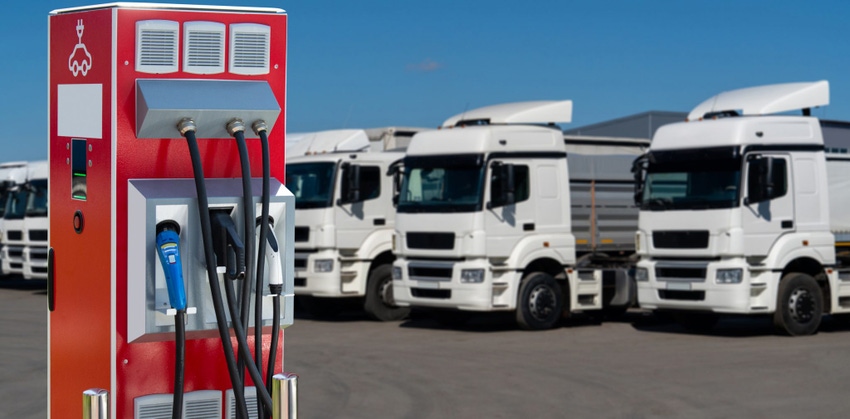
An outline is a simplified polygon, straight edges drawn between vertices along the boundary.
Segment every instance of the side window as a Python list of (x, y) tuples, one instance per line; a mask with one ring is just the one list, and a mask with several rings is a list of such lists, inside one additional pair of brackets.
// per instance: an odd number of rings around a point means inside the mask
[(787, 160), (781, 158), (773, 159), (772, 172), (773, 193), (767, 199), (774, 199), (786, 195), (787, 191)]
[[(529, 199), (530, 186), (529, 175), (529, 167), (525, 165), (514, 165), (514, 184), (515, 204)], [(492, 207), (498, 207), (506, 205), (504, 191), (507, 181), (499, 170), (493, 170), (491, 173), (491, 193), (490, 198)]]
[(361, 170), (361, 198), (363, 201), (378, 198), (380, 194), (380, 186), (381, 180), (379, 167), (375, 166), (364, 166)]
[[(364, 201), (374, 199), (380, 196), (380, 168), (376, 166), (360, 166), (360, 197), (359, 201)], [(348, 177), (351, 176), (351, 170), (347, 168), (343, 170), (341, 186), (341, 196), (345, 197), (349, 196), (349, 192), (350, 186), (348, 181)]]

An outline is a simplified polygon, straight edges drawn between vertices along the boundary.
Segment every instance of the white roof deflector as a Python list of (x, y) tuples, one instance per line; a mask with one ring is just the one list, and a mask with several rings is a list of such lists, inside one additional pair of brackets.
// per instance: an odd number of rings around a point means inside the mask
[(803, 109), (808, 109), (829, 104), (829, 83), (825, 80), (814, 82), (808, 82), (777, 84), (753, 87), (724, 92), (706, 100), (693, 109), (688, 116), (687, 121), (694, 121), (703, 118), (706, 114), (725, 111), (743, 111), (743, 115), (763, 115)]
[(519, 124), (523, 123), (530, 124), (567, 123), (571, 122), (572, 112), (572, 100), (562, 101), (536, 101), (509, 103), (484, 107), (464, 112), (447, 119), (441, 126), (446, 127), (453, 127), (464, 121), (485, 121), (490, 124)]
[(370, 145), (368, 136), (364, 130), (360, 129), (341, 129), (304, 133), (288, 134), (287, 138), (286, 153), (287, 157), (291, 157), (312, 154), (318, 154), (345, 151), (360, 151), (368, 149)]

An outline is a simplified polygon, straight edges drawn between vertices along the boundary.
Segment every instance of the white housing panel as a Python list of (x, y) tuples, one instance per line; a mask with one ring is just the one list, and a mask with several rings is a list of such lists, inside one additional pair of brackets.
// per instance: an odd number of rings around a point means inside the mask
[(225, 32), (226, 28), (225, 24), (214, 22), (197, 21), (184, 23), (184, 35), (183, 70), (188, 73), (199, 74), (216, 74), (224, 72), (225, 50)]
[(234, 74), (249, 75), (269, 74), (270, 48), (270, 26), (258, 24), (230, 24), (229, 60), (229, 72)]
[(139, 72), (159, 74), (177, 72), (179, 64), (179, 35), (180, 27), (179, 22), (163, 20), (148, 20), (136, 22), (136, 60), (135, 69)]

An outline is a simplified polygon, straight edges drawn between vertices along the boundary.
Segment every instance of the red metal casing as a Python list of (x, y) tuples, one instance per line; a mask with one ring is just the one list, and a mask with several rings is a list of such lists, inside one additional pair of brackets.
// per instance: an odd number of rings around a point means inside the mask
[[(53, 417), (80, 417), (82, 392), (93, 387), (109, 390), (112, 418), (132, 418), (134, 397), (173, 391), (174, 339), (142, 343), (127, 343), (127, 224), (140, 221), (127, 219), (128, 179), (192, 178), (192, 167), (185, 139), (136, 139), (136, 80), (142, 78), (242, 80), (267, 80), (282, 111), (269, 135), (272, 176), (284, 182), (284, 159), (287, 17), (282, 11), (196, 6), (158, 8), (154, 5), (136, 6), (123, 3), (55, 11), (49, 18), (49, 79), (50, 245), (54, 252), (52, 285), (54, 308), (49, 314), (49, 414)], [(226, 24), (255, 23), (271, 26), (269, 74), (250, 76), (224, 73), (207, 75), (185, 73), (182, 67), (170, 74), (136, 73), (135, 22), (153, 19), (176, 21), (212, 21)], [(228, 390), (231, 386), (219, 338), (190, 339), (186, 345), (185, 391), (206, 390)], [(80, 109), (101, 108), (102, 126), (82, 129), (88, 136), (69, 135), (58, 128), (58, 89), (78, 85), (100, 85), (101, 97), (80, 97)], [(238, 178), (240, 170), (236, 141), (198, 141), (206, 178)], [(85, 138), (88, 144), (87, 200), (72, 199), (71, 138)], [(261, 177), (261, 142), (248, 139), (252, 177)], [(75, 212), (82, 212), (84, 223), (81, 233), (75, 231)], [(264, 358), (269, 354), (270, 336), (267, 332), (264, 339)], [(277, 371), (282, 371), (282, 349), (275, 361)], [(79, 37), (78, 24), (85, 28)], [(249, 346), (253, 348), (253, 338), (249, 336)], [(253, 385), (247, 377), (245, 385)]]

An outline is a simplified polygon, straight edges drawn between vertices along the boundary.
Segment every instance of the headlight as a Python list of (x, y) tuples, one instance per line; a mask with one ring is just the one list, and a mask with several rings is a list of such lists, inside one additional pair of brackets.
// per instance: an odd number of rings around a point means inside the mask
[(743, 270), (740, 268), (736, 269), (723, 269), (717, 270), (716, 277), (716, 284), (737, 284), (742, 282), (743, 274)]
[(392, 279), (395, 280), (401, 280), (402, 278), (402, 269), (401, 267), (393, 266), (392, 269)]
[(315, 260), (314, 264), (314, 268), (315, 272), (331, 272), (333, 269), (333, 259), (318, 259), (320, 260)]
[(484, 269), (465, 269), (461, 271), (461, 283), (480, 283), (484, 281)]
[(649, 280), (648, 269), (646, 268), (636, 268), (635, 273), (635, 280), (639, 282), (644, 282)]

